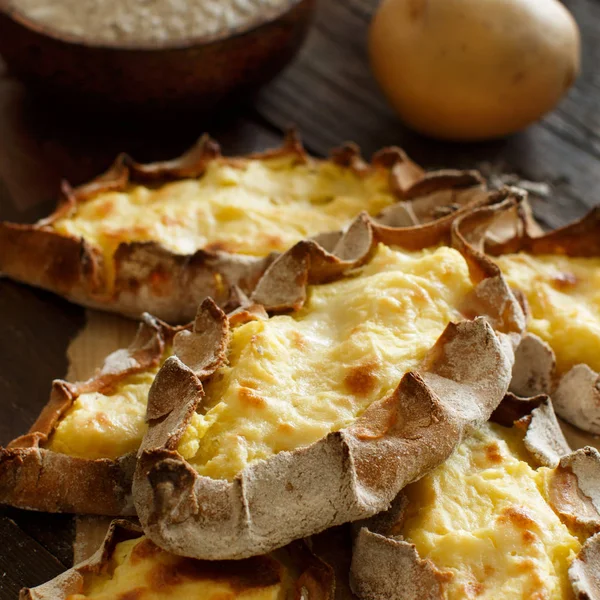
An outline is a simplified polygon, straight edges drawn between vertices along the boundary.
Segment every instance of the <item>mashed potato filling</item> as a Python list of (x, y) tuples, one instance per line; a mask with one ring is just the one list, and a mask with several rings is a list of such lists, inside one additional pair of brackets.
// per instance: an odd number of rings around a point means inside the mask
[(495, 258), (510, 285), (523, 291), (531, 308), (531, 318), (527, 328), (549, 344), (555, 352), (559, 372), (564, 373), (576, 364), (585, 363), (595, 370), (600, 371), (600, 277), (600, 258), (576, 258), (565, 256), (533, 256), (522, 253)]
[(329, 284), (310, 287), (306, 304), (300, 312), (247, 323), (233, 329), (227, 365), (219, 369), (205, 385), (206, 397), (185, 432), (177, 449), (200, 474), (218, 479), (231, 479), (247, 465), (278, 453), (309, 445), (329, 433), (349, 425), (369, 406), (395, 389), (403, 375), (420, 363), (450, 321), (461, 320), (460, 305), (473, 287), (465, 260), (456, 250), (445, 247), (414, 252), (401, 251), (380, 245), (373, 259), (351, 276)]
[(47, 446), (49, 450), (77, 457), (91, 459), (106, 458), (115, 459), (128, 453), (137, 451), (140, 445), (147, 428), (145, 420), (148, 392), (158, 370), (158, 366), (136, 374), (130, 375), (109, 391), (84, 393), (80, 395), (59, 422)]
[(286, 600), (292, 583), (290, 575), (279, 562), (268, 557), (256, 557), (239, 561), (203, 561), (172, 555), (154, 545), (148, 538), (141, 538), (120, 542), (116, 546), (107, 569), (99, 574), (90, 574), (85, 577), (83, 593), (68, 596), (67, 600), (83, 600), (88, 597), (97, 600), (163, 600), (175, 598), (187, 599), (218, 600), (238, 599), (243, 600)]
[[(380, 245), (371, 261), (348, 277), (326, 285), (311, 286), (305, 307), (297, 313), (247, 323), (233, 329), (227, 362), (205, 384), (206, 397), (180, 440), (178, 450), (202, 475), (230, 480), (248, 464), (281, 452), (305, 446), (352, 423), (369, 405), (387, 395), (397, 386), (403, 374), (418, 365), (450, 321), (461, 320), (460, 304), (473, 288), (465, 261), (458, 251), (445, 247), (410, 253)], [(157, 372), (156, 368), (126, 377), (111, 390), (81, 394), (59, 422), (47, 446), (50, 450), (88, 459), (107, 458), (112, 459), (137, 450), (146, 431), (145, 416), (148, 392)]]
[(521, 433), (495, 424), (488, 424), (467, 437), (448, 460), (427, 476), (406, 488), (409, 504), (406, 519), (398, 532), (407, 541), (414, 544), (421, 557), (430, 559), (443, 574), (444, 598), (450, 600), (478, 599), (483, 600), (526, 600), (535, 599), (560, 600), (574, 598), (567, 574), (570, 563), (580, 549), (580, 542), (561, 521), (548, 503), (547, 484), (550, 470), (546, 468), (533, 469), (527, 461)]
[(272, 251), (284, 251), (300, 240), (320, 232), (338, 230), (364, 209), (374, 215), (397, 200), (390, 190), (388, 170), (378, 170), (362, 176), (349, 169), (327, 162), (298, 163), (294, 157), (252, 160), (233, 166), (217, 160), (210, 163), (201, 178), (177, 181), (154, 187), (131, 185), (122, 192), (103, 192), (90, 200), (79, 204), (74, 214), (56, 221), (52, 226), (60, 233), (81, 237), (103, 249), (106, 258), (110, 259), (120, 243), (131, 241), (157, 241), (175, 253), (188, 254), (205, 247), (249, 255), (263, 256)]

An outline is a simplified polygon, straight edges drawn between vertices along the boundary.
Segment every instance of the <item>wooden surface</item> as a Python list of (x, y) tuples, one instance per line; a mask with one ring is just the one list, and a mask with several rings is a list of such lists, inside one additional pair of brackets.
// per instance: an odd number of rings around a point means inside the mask
[[(0, 67), (0, 219), (28, 222), (43, 216), (52, 208), (58, 184), (62, 176), (77, 184), (105, 169), (117, 152), (125, 150), (140, 160), (171, 157), (182, 150), (205, 130), (218, 139), (229, 154), (261, 149), (278, 144), (284, 129), (295, 123), (310, 151), (321, 156), (345, 139), (358, 142), (367, 156), (383, 145), (398, 144), (428, 169), (441, 166), (482, 167), (489, 171), (515, 173), (524, 178), (551, 184), (551, 198), (534, 200), (537, 215), (550, 227), (580, 216), (598, 201), (600, 193), (600, 59), (600, 3), (596, 0), (566, 0), (581, 27), (583, 42), (583, 72), (573, 90), (554, 113), (522, 133), (501, 141), (472, 145), (436, 143), (406, 130), (385, 104), (368, 70), (365, 47), (366, 27), (376, 4), (373, 0), (322, 0), (308, 41), (295, 63), (259, 94), (255, 102), (242, 107), (235, 114), (216, 116), (198, 115), (197, 121), (159, 126), (154, 123), (132, 123), (125, 119), (65, 115), (59, 108), (30, 98), (22, 86)], [(0, 279), (0, 445), (25, 431), (47, 399), (52, 378), (65, 376), (67, 369), (66, 347), (83, 323), (85, 311), (49, 294)], [(33, 514), (7, 508), (0, 515), (0, 600), (16, 598), (20, 586), (39, 584), (63, 570), (72, 559), (70, 545), (74, 529), (70, 516)]]

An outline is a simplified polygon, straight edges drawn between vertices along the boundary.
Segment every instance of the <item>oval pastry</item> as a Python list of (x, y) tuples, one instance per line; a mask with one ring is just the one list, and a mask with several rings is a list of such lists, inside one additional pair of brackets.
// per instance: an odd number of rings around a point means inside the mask
[(193, 330), (175, 335), (174, 354), (161, 368), (150, 391), (147, 416), (149, 428), (143, 442), (134, 485), (135, 504), (146, 534), (156, 543), (169, 550), (204, 559), (241, 558), (267, 551), (334, 525), (363, 518), (386, 508), (400, 489), (444, 460), (458, 443), (467, 424), (483, 423), (505, 394), (512, 366), (512, 344), (517, 342), (524, 324), (522, 311), (494, 265), (457, 235), (456, 243), (463, 253), (443, 245), (448, 233), (432, 224), (420, 230), (381, 228), (363, 215), (334, 240), (326, 239), (331, 251), (313, 241), (303, 241), (276, 260), (257, 285), (248, 304), (227, 317), (210, 299), (201, 304)]
[(308, 156), (295, 136), (291, 133), (281, 149), (242, 157), (223, 157), (217, 144), (206, 136), (184, 155), (175, 160), (141, 165), (125, 155), (119, 156), (107, 172), (91, 182), (74, 189), (64, 184), (60, 204), (53, 214), (32, 226), (0, 222), (0, 272), (17, 280), (53, 291), (76, 303), (138, 318), (145, 311), (170, 323), (183, 323), (193, 320), (198, 303), (210, 296), (221, 306), (225, 305), (234, 286), (249, 294), (261, 275), (277, 254), (288, 249), (302, 239), (346, 227), (363, 210), (392, 226), (410, 226), (435, 219), (451, 223), (453, 212), (460, 212), (486, 201), (481, 177), (473, 171), (442, 171), (426, 173), (397, 148), (386, 148), (375, 155), (371, 164), (365, 163), (352, 143), (332, 152), (330, 159), (320, 160)]
[(114, 352), (105, 359), (103, 367), (89, 380), (77, 384), (55, 379), (49, 401), (28, 433), (10, 442), (6, 448), (0, 448), (0, 502), (23, 508), (53, 512), (71, 512), (88, 514), (135, 515), (131, 494), (131, 483), (136, 461), (136, 454), (146, 429), (145, 418), (148, 391), (161, 364), (171, 353), (172, 338), (178, 330), (145, 314), (131, 347)]
[(395, 501), (392, 509), (362, 524), (355, 539), (351, 578), (354, 591), (364, 600), (458, 599), (475, 597), (484, 599), (593, 598), (599, 593), (593, 575), (600, 547), (600, 501), (597, 484), (600, 473), (600, 453), (590, 448), (571, 453), (563, 437), (548, 399), (542, 396), (529, 401), (507, 396), (489, 423), (471, 430), (447, 461), (425, 477), (405, 488)]

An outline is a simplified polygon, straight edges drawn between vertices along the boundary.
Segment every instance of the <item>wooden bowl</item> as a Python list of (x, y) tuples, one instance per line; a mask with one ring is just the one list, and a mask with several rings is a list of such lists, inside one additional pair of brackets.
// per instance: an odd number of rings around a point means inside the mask
[(26, 18), (14, 10), (0, 7), (0, 52), (13, 73), (37, 90), (55, 97), (60, 101), (87, 109), (126, 109), (160, 116), (174, 112), (209, 110), (232, 100), (247, 97), (281, 70), (291, 59), (302, 44), (310, 23), (316, 0), (288, 0), (278, 13), (257, 18), (252, 22), (217, 36), (181, 40), (167, 44), (146, 42), (142, 45), (114, 45), (78, 39), (51, 30)]

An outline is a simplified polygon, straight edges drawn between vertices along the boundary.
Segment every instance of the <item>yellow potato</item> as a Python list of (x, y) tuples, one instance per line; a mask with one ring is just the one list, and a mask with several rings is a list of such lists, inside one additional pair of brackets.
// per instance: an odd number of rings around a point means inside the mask
[(371, 26), (369, 48), (373, 71), (389, 101), (406, 123), (421, 132), (435, 137), (458, 140), (473, 140), (500, 137), (523, 128), (553, 108), (574, 81), (579, 71), (580, 40), (578, 28), (572, 16), (558, 0), (383, 0)]

